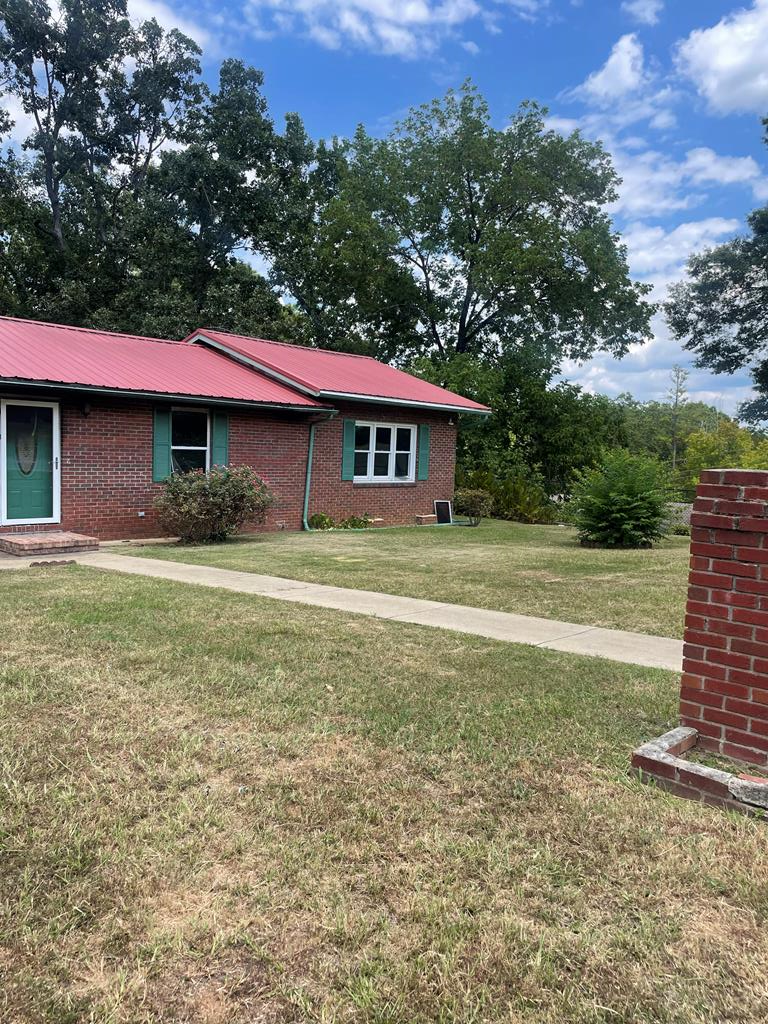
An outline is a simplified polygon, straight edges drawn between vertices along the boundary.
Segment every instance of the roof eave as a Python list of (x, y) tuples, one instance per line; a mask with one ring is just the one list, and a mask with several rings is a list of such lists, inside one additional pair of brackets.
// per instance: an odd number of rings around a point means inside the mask
[(365, 402), (375, 404), (382, 404), (456, 413), (465, 413), (484, 416), (492, 416), (492, 409), (485, 407), (478, 408), (442, 403), (435, 403), (397, 398), (385, 397), (354, 393), (321, 391), (318, 397), (336, 400), (344, 400)]
[(335, 415), (338, 411), (329, 406), (317, 404), (311, 405), (269, 402), (254, 400), (189, 394), (107, 387), (92, 385), (22, 378), (0, 377), (0, 385), (42, 388), (89, 394), (101, 394), (119, 397), (148, 398), (165, 401), (180, 401), (203, 404), (213, 404), (244, 408), (262, 408), (315, 414), (321, 412)]
[(202, 331), (195, 331), (185, 339), (185, 343), (192, 344), (198, 341), (213, 348), (283, 384), (314, 398), (343, 399), (375, 403), (396, 405), (442, 411), (488, 416), (492, 414), (492, 410), (484, 407), (476, 408), (453, 405), (446, 403), (434, 403), (396, 398), (391, 398), (352, 393), (312, 389), (306, 384), (276, 370), (269, 365), (245, 355), (235, 348), (214, 340)]

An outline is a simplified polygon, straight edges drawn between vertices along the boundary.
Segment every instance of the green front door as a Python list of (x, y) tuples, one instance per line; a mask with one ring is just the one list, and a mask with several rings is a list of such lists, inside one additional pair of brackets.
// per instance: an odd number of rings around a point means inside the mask
[(47, 406), (26, 405), (7, 402), (5, 406), (5, 457), (6, 521), (30, 522), (54, 519), (54, 408)]

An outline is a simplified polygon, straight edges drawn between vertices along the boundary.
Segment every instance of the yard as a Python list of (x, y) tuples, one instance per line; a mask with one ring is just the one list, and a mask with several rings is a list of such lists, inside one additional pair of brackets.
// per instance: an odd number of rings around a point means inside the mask
[(650, 550), (608, 551), (580, 547), (573, 530), (562, 526), (533, 526), (497, 521), (485, 521), (477, 528), (408, 528), (347, 532), (265, 534), (210, 547), (161, 546), (129, 549), (131, 553), (249, 571), (331, 585), (363, 589), (673, 637), (682, 637), (688, 566), (688, 538), (672, 537)]
[[(632, 745), (662, 732), (676, 716), (676, 675), (196, 587), (65, 567), (2, 574), (2, 782), (0, 882), (0, 1016), (4, 1024), (338, 1022), (405, 1024), (520, 1021), (548, 1024), (763, 1022), (768, 1014), (768, 849), (764, 825), (667, 796), (627, 776)], [(349, 574), (362, 587), (374, 578), (348, 560), (378, 549), (383, 580), (413, 581), (394, 533), (302, 538), (325, 547), (312, 571)], [(270, 567), (293, 573), (308, 557), (298, 538), (269, 538), (232, 551), (266, 552)], [(434, 531), (423, 531), (418, 552), (436, 586), (444, 586)], [(464, 561), (476, 534), (456, 530)], [(484, 558), (478, 556), (473, 596), (483, 592)]]

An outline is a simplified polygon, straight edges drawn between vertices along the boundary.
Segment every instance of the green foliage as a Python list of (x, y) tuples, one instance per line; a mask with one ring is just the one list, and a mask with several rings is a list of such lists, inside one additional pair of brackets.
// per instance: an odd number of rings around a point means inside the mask
[(307, 520), (309, 527), (313, 530), (320, 531), (333, 529), (335, 525), (333, 518), (329, 515), (325, 513), (313, 513)]
[(366, 513), (362, 516), (351, 515), (340, 521), (336, 525), (336, 529), (349, 530), (368, 529), (372, 523), (372, 519)]
[(171, 534), (179, 536), (183, 543), (211, 543), (225, 540), (245, 524), (263, 523), (274, 498), (268, 486), (248, 467), (229, 468), (215, 467), (208, 473), (198, 470), (182, 474), (173, 474), (164, 482), (162, 491), (155, 501), (161, 525)]
[(696, 353), (697, 364), (711, 369), (715, 372), (731, 374), (744, 367), (751, 367), (758, 397), (742, 406), (740, 416), (752, 422), (768, 419), (768, 336), (766, 332), (766, 313), (768, 309), (768, 282), (765, 271), (768, 254), (768, 206), (753, 212), (748, 218), (749, 233), (689, 258), (687, 280), (672, 287), (666, 307), (667, 319), (674, 337), (684, 342), (686, 348)]
[(24, 143), (22, 159), (10, 152), (0, 161), (0, 297), (4, 314), (178, 338), (201, 324), (301, 341), (307, 333), (294, 311), (281, 304), (273, 286), (234, 254), (274, 219), (276, 153), (283, 144), (267, 114), (260, 72), (231, 59), (222, 62), (218, 91), (211, 91), (200, 79), (200, 49), (178, 30), (165, 31), (153, 20), (130, 24), (124, 0), (62, 0), (56, 19), (36, 0), (19, 0), (5, 6), (0, 27), (0, 90), (13, 106), (36, 112), (34, 129)]
[(496, 518), (528, 523), (549, 523), (555, 520), (555, 507), (536, 475), (522, 468), (501, 477), (489, 470), (478, 470), (468, 473), (460, 473), (458, 478), (462, 489), (480, 490), (490, 494), (492, 501), (491, 515)]
[(490, 470), (498, 476), (534, 474), (549, 495), (569, 493), (575, 470), (598, 463), (605, 448), (623, 444), (626, 440), (623, 409), (606, 396), (586, 394), (577, 386), (555, 379), (555, 371), (546, 352), (538, 351), (535, 344), (524, 344), (490, 361), (467, 353), (446, 360), (417, 360), (411, 367), (419, 376), (492, 406), (493, 414), (490, 418), (465, 417), (460, 422), (457, 457), (460, 472), (469, 473), (475, 470)]
[(465, 488), (456, 490), (453, 500), (453, 511), (468, 518), (470, 526), (477, 527), (483, 518), (490, 516), (493, 510), (493, 498), (486, 490)]
[(673, 441), (677, 441), (676, 457), (678, 465), (683, 461), (688, 437), (692, 434), (700, 431), (709, 432), (716, 430), (722, 419), (730, 419), (713, 406), (700, 402), (687, 401), (679, 407), (675, 418), (674, 404), (670, 401), (656, 401), (640, 402), (625, 392), (617, 397), (616, 403), (624, 419), (624, 430), (628, 449), (636, 454), (644, 454), (654, 457), (671, 466), (673, 458)]
[(413, 340), (425, 353), (445, 358), (464, 353), (482, 356), (515, 348), (525, 341), (553, 354), (555, 362), (566, 355), (582, 359), (601, 347), (619, 355), (648, 335), (652, 306), (643, 299), (650, 289), (630, 280), (624, 248), (619, 244), (605, 206), (615, 199), (618, 179), (603, 148), (574, 131), (568, 138), (546, 127), (543, 109), (526, 102), (501, 129), (494, 126), (486, 101), (469, 82), (460, 89), (414, 109), (383, 139), (371, 137), (361, 127), (354, 137), (341, 189), (342, 209), (355, 208), (372, 218), (375, 234), (391, 262), (415, 283), (400, 297), (403, 305), (412, 305), (417, 330)]
[(620, 449), (607, 454), (599, 467), (583, 471), (579, 474), (570, 505), (570, 513), (582, 542), (599, 546), (629, 548), (646, 547), (663, 536), (668, 500), (668, 487), (665, 469), (656, 459), (633, 455)]
[(719, 421), (716, 429), (711, 431), (698, 431), (690, 435), (687, 439), (683, 466), (685, 475), (686, 492), (690, 497), (695, 488), (702, 470), (715, 467), (734, 468), (742, 467), (754, 448), (753, 438), (747, 429), (741, 428), (733, 421), (723, 417)]
[(311, 529), (320, 531), (336, 529), (347, 530), (368, 529), (372, 523), (371, 517), (366, 514), (362, 516), (351, 515), (342, 520), (337, 522), (329, 515), (325, 513), (315, 513), (309, 517), (308, 522)]

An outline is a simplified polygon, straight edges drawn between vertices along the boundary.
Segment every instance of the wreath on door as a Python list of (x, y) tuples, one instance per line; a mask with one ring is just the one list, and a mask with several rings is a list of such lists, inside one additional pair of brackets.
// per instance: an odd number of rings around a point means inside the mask
[(15, 449), (16, 459), (19, 470), (23, 475), (28, 476), (33, 472), (37, 461), (38, 449), (38, 414), (35, 413), (31, 429), (27, 432), (16, 432)]

